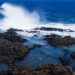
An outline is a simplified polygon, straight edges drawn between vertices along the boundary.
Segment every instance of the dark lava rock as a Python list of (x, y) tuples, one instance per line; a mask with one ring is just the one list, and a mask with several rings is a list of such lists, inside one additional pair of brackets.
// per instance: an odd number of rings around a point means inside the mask
[(23, 45), (19, 43), (14, 43), (7, 41), (9, 40), (0, 39), (0, 62), (3, 62), (12, 63), (14, 60), (21, 59), (26, 55), (29, 53), (29, 47)]
[(67, 66), (71, 64), (68, 60), (63, 57), (59, 57), (59, 59), (64, 66)]
[(4, 33), (0, 33), (0, 38), (3, 39), (13, 42), (17, 42), (21, 43), (28, 42), (28, 41), (17, 34), (16, 31), (20, 31), (22, 30), (13, 29), (11, 28), (9, 29), (5, 32)]
[(27, 67), (27, 66), (11, 65), (10, 64), (10, 68), (9, 71), (5, 71), (5, 70), (1, 72), (1, 74), (0, 75), (72, 75), (72, 71), (71, 67), (67, 66), (63, 66), (56, 64), (43, 64), (41, 65), (37, 68), (36, 69)]
[(27, 31), (25, 32), (32, 33), (36, 33), (40, 31), (38, 31), (34, 30), (36, 31), (32, 30), (34, 31)]
[(72, 52), (71, 56), (73, 60), (74, 62), (75, 60), (75, 52)]
[(64, 32), (62, 31), (69, 32), (75, 32), (69, 29), (62, 29), (58, 28), (46, 27), (42, 27), (40, 28), (36, 28), (33, 30), (38, 30), (49, 31), (57, 31)]
[(18, 29), (11, 28), (6, 31), (10, 32), (14, 32), (13, 31), (15, 32), (16, 31), (24, 31), (20, 29)]
[(39, 48), (43, 46), (39, 44), (34, 44), (33, 48), (39, 47)]
[(44, 39), (44, 40), (49, 41), (47, 42), (53, 46), (57, 47), (58, 46), (68, 46), (74, 44), (75, 44), (75, 39), (70, 36), (68, 36), (62, 37), (58, 35), (53, 34), (51, 35), (46, 35)]

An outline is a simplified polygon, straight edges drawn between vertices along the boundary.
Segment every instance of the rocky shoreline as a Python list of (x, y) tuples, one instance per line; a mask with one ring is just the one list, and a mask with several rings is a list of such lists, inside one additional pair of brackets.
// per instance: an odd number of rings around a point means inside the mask
[(19, 31), (23, 31), (21, 30), (11, 28), (9, 29), (5, 32), (4, 33), (0, 33), (0, 38), (3, 39), (13, 42), (24, 43), (24, 42), (28, 42), (28, 41), (20, 36), (15, 32)]
[[(5, 62), (9, 64), (14, 62), (15, 60), (22, 59), (23, 57), (29, 53), (30, 50), (29, 50), (29, 47), (28, 46), (25, 46), (22, 44), (23, 42), (27, 42), (27, 40), (22, 38), (22, 37), (18, 36), (18, 34), (15, 31), (19, 31), (19, 30), (16, 29), (13, 29), (12, 28), (3, 33), (0, 33), (0, 62)], [(21, 30), (20, 31), (21, 31)]]
[(19, 43), (12, 43), (6, 40), (2, 39), (0, 39), (0, 62), (4, 62), (11, 63), (18, 59), (22, 59), (23, 57), (29, 53), (29, 49), (28, 46), (25, 46)]
[(0, 75), (74, 75), (71, 68), (68, 66), (62, 66), (58, 64), (41, 64), (40, 66), (35, 69), (33, 68), (28, 67), (28, 66), (14, 65), (10, 65), (10, 69), (7, 71), (5, 71), (5, 70), (0, 73)]
[[(71, 71), (73, 70), (71, 69), (70, 64), (72, 63), (70, 63), (62, 57), (59, 57), (59, 58), (62, 62), (64, 65), (64, 66), (57, 64), (43, 64), (36, 68), (36, 69), (24, 66), (18, 65), (13, 65), (13, 63), (15, 60), (19, 60), (24, 58), (30, 51), (32, 49), (38, 47), (39, 47), (40, 49), (41, 45), (36, 45), (36, 44), (32, 47), (34, 48), (29, 48), (29, 46), (26, 46), (22, 43), (27, 42), (28, 42), (28, 40), (24, 38), (23, 38), (16, 33), (16, 31), (22, 31), (24, 30), (19, 30), (11, 28), (9, 29), (5, 32), (4, 33), (0, 33), (0, 62), (4, 62), (8, 63), (8, 64), (10, 68), (8, 71), (5, 70), (0, 73), (0, 75), (74, 75), (75, 73)], [(52, 34), (53, 35), (48, 35), (44, 36), (44, 40), (46, 41), (51, 45), (55, 47), (65, 46), (69, 46), (75, 44), (75, 39), (70, 36), (68, 36), (62, 37), (58, 35)], [(72, 59), (75, 60), (75, 53), (74, 51), (71, 55)]]

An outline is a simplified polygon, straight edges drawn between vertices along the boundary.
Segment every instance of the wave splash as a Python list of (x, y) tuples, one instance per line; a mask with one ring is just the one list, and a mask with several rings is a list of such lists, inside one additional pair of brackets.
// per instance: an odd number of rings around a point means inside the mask
[(11, 27), (14, 28), (27, 29), (33, 28), (35, 26), (39, 24), (40, 18), (37, 12), (35, 11), (31, 13), (29, 13), (25, 8), (25, 11), (22, 7), (13, 5), (11, 4), (5, 3), (1, 6), (4, 10), (5, 11), (1, 12), (5, 17), (2, 21), (1, 23), (1, 27), (6, 28), (7, 29)]
[[(0, 28), (4, 29), (15, 28), (20, 29), (27, 30), (38, 27), (51, 27), (55, 28), (68, 29), (75, 30), (75, 24), (69, 24), (55, 23), (48, 23), (44, 24), (46, 23), (41, 23), (40, 17), (38, 13), (35, 11), (34, 11), (31, 13), (29, 12), (25, 9), (24, 9), (20, 6), (13, 5), (8, 3), (5, 3), (0, 7), (4, 9), (4, 10), (0, 12), (1, 14), (5, 16), (5, 18), (0, 21)], [(64, 32), (63, 34), (65, 35), (70, 35), (74, 36), (75, 34), (75, 32), (71, 33), (68, 33)], [(63, 33), (59, 32), (53, 31), (55, 32), (49, 32), (51, 33), (48, 32), (46, 32), (47, 33), (49, 33), (49, 34), (52, 33), (58, 34), (62, 34)], [(44, 31), (44, 35), (46, 33)]]

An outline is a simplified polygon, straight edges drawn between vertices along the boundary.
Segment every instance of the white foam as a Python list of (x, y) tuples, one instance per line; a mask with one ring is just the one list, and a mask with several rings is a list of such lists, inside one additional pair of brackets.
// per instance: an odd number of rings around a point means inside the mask
[[(0, 28), (4, 29), (8, 29), (12, 27), (13, 28), (21, 29), (26, 30), (27, 30), (38, 27), (50, 27), (57, 28), (66, 29), (70, 29), (75, 31), (75, 24), (71, 24), (57, 23), (45, 23), (47, 24), (43, 23), (40, 23), (40, 18), (39, 14), (35, 11), (31, 12), (33, 13), (28, 12), (25, 8), (24, 10), (21, 6), (16, 6), (11, 4), (5, 3), (0, 7), (4, 9), (5, 10), (1, 11), (0, 12), (1, 13), (6, 17), (4, 19), (0, 20)], [(40, 31), (41, 36), (42, 35), (53, 34), (55, 34), (53, 33), (58, 34), (63, 36), (70, 35), (74, 37), (75, 37), (75, 32), (66, 32), (52, 31)], [(34, 34), (25, 32), (27, 36), (28, 35), (29, 37), (29, 35), (33, 36), (31, 35), (36, 35)]]
[(13, 5), (12, 4), (4, 3), (1, 7), (5, 10), (2, 12), (1, 10), (1, 12), (5, 17), (2, 22), (1, 24), (2, 28), (6, 28), (7, 29), (12, 27), (13, 28), (25, 29), (29, 29), (34, 27), (35, 26), (39, 24), (40, 18), (38, 14), (35, 12), (37, 11), (35, 11), (31, 13), (29, 13), (25, 8), (25, 11), (22, 7)]

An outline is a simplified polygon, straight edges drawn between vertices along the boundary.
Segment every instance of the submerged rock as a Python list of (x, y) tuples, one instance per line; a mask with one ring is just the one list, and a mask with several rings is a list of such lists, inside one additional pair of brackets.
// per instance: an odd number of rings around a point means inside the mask
[(12, 63), (14, 60), (21, 59), (27, 54), (29, 53), (29, 47), (27, 46), (25, 46), (19, 43), (14, 43), (7, 41), (9, 40), (0, 39), (0, 62), (3, 62)]
[(75, 61), (75, 52), (72, 52), (71, 56), (73, 61)]
[(45, 36), (44, 40), (48, 41), (49, 45), (50, 43), (51, 45), (56, 47), (61, 46), (69, 46), (73, 44), (75, 44), (75, 39), (70, 36), (68, 36), (62, 37), (58, 35), (52, 34), (53, 35), (49, 35)]
[(59, 57), (59, 59), (64, 66), (67, 66), (71, 64), (71, 62), (70, 62), (66, 59), (63, 57)]
[(72, 71), (71, 67), (67, 66), (63, 66), (56, 64), (43, 64), (38, 67), (36, 69), (25, 66), (14, 65), (10, 65), (10, 67), (9, 71), (2, 71), (0, 75), (72, 75)]

